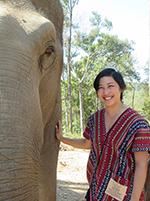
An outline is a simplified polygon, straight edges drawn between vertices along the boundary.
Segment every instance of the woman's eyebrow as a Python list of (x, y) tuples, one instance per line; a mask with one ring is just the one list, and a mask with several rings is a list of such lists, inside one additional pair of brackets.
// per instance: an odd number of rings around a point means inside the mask
[[(109, 82), (108, 84), (107, 82), (107, 85), (111, 84), (115, 84), (113, 82)], [(99, 82), (99, 86), (102, 86), (101, 82), (100, 84)]]
[(110, 83), (106, 83), (109, 84), (115, 84), (112, 82), (108, 82)]

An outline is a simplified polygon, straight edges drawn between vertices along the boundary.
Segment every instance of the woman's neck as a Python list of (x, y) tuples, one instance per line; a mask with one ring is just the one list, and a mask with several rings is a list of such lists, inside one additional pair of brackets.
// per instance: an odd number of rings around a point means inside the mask
[(120, 103), (112, 107), (106, 107), (106, 113), (105, 111), (106, 115), (108, 115), (110, 117), (118, 116), (127, 109), (127, 105), (126, 107), (121, 101)]
[(121, 104), (118, 105), (117, 103), (117, 107), (107, 107), (105, 111), (105, 126), (106, 130), (109, 130), (116, 121), (121, 114), (127, 109), (127, 107), (121, 103)]

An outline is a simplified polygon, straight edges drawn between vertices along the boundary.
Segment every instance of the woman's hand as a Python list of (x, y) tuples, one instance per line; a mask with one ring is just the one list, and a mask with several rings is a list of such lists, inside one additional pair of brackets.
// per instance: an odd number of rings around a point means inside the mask
[(57, 124), (55, 128), (56, 132), (56, 135), (57, 139), (61, 141), (63, 137), (62, 132), (62, 126), (61, 121), (58, 121), (58, 127)]
[(89, 149), (91, 148), (91, 144), (90, 140), (84, 139), (73, 139), (65, 137), (63, 137), (62, 132), (62, 126), (61, 121), (58, 121), (58, 127), (57, 124), (55, 128), (56, 132), (56, 135), (57, 139), (64, 143), (77, 148), (84, 149)]

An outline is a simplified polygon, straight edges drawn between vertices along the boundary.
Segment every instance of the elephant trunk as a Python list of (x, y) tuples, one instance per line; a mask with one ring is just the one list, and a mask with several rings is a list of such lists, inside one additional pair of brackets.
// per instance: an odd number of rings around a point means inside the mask
[[(0, 190), (0, 200), (31, 200), (38, 200), (39, 195), (38, 187), (40, 152), (42, 145), (42, 136), (43, 131), (42, 118), (40, 106), (39, 101), (38, 87), (35, 89), (35, 84), (33, 85), (28, 73), (24, 70), (15, 70), (15, 68), (10, 68), (0, 65), (0, 125), (1, 123), (0, 130), (0, 183), (2, 184)], [(18, 191), (19, 188), (19, 194), (17, 193)], [(21, 80), (19, 80), (21, 76)]]

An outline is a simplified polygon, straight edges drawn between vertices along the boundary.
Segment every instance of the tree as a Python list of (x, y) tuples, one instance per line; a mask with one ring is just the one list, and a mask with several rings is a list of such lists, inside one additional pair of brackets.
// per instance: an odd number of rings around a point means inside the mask
[(96, 27), (90, 31), (89, 35), (86, 33), (82, 33), (79, 31), (78, 30), (77, 36), (73, 45), (84, 50), (87, 55), (87, 56), (84, 57), (82, 61), (75, 62), (75, 65), (72, 65), (72, 74), (77, 78), (79, 85), (79, 93), (80, 111), (80, 118), (81, 134), (83, 133), (84, 129), (84, 115), (83, 104), (82, 87), (85, 77), (86, 76), (89, 69), (92, 65), (93, 61), (92, 60), (96, 58), (96, 56), (100, 54), (99, 50), (96, 50), (96, 47), (94, 43), (95, 43), (100, 34), (101, 29), (105, 27), (110, 30), (110, 28), (112, 25), (112, 23), (110, 21), (106, 20), (102, 21), (101, 18), (101, 17), (98, 13), (94, 12), (93, 13), (91, 13), (95, 16), (92, 18), (90, 18), (91, 25)]
[[(150, 59), (149, 61), (149, 98), (150, 96)], [(150, 0), (149, 1), (149, 31), (150, 29)], [(149, 32), (149, 42), (150, 40), (150, 30)], [(150, 49), (149, 51), (149, 60), (150, 58)], [(150, 46), (150, 41), (149, 44)]]
[(150, 121), (150, 101), (149, 86), (148, 81), (149, 83), (148, 76), (149, 78), (148, 74), (149, 76), (149, 66), (148, 61), (144, 67), (144, 71), (146, 76), (147, 74), (147, 78), (144, 80), (143, 81), (141, 85), (141, 87), (143, 90), (144, 91), (143, 95), (144, 99), (143, 97), (144, 103), (142, 109), (142, 114), (146, 119)]
[(72, 104), (71, 87), (71, 50), (72, 34), (72, 26), (73, 28), (72, 20), (73, 10), (74, 6), (78, 4), (79, 0), (63, 0), (63, 7), (65, 15), (65, 25), (66, 29), (68, 29), (67, 41), (66, 45), (67, 43), (67, 72), (68, 70), (67, 75), (68, 85), (69, 101), (69, 106), (70, 122), (70, 131), (72, 134)]
[[(73, 76), (77, 78), (79, 85), (79, 93), (80, 109), (80, 118), (81, 134), (82, 134), (84, 130), (84, 117), (83, 102), (82, 87), (84, 79), (85, 79), (85, 77), (87, 74), (89, 66), (89, 62), (90, 58), (94, 55), (91, 55), (89, 54), (87, 59), (85, 67), (85, 72), (84, 70), (82, 78), (81, 76), (79, 77), (75, 71), (73, 67), (72, 70), (72, 74), (75, 75)], [(78, 63), (79, 66), (79, 63), (82, 65), (82, 63), (80, 62)]]
[(67, 82), (65, 78), (67, 73), (66, 74), (67, 69), (65, 65), (64, 64), (63, 72), (61, 77), (61, 81), (63, 90), (61, 91), (63, 91), (62, 95), (62, 99), (64, 100), (65, 113), (66, 127), (67, 128), (66, 130), (68, 133), (69, 129), (69, 123), (68, 116), (67, 101), (68, 98), (67, 93)]
[[(128, 88), (132, 86), (132, 90), (131, 99), (131, 107), (134, 107), (134, 104), (136, 96), (136, 86), (139, 80), (139, 76), (134, 67), (136, 60), (132, 55), (134, 42), (126, 40), (119, 40), (118, 36), (110, 35), (109, 31), (112, 27), (112, 22), (106, 19), (102, 19), (102, 17), (97, 13), (93, 11), (93, 17), (90, 18), (91, 27), (87, 32), (76, 29), (77, 31), (73, 31), (73, 36), (71, 42), (71, 54), (70, 58), (71, 84), (71, 95), (73, 106), (72, 110), (73, 112), (72, 118), (73, 120), (73, 132), (83, 133), (84, 127), (84, 123), (93, 112), (105, 106), (98, 100), (95, 92), (93, 88), (93, 83), (94, 79), (99, 72), (103, 69), (108, 67), (112, 67), (121, 72), (125, 78), (125, 80), (128, 84)], [(68, 105), (68, 99), (64, 105), (65, 112), (67, 103)], [(65, 92), (65, 85), (63, 85), (63, 95)], [(68, 56), (67, 50), (64, 56)], [(67, 64), (68, 60), (65, 60)], [(66, 75), (64, 78), (66, 79)]]

